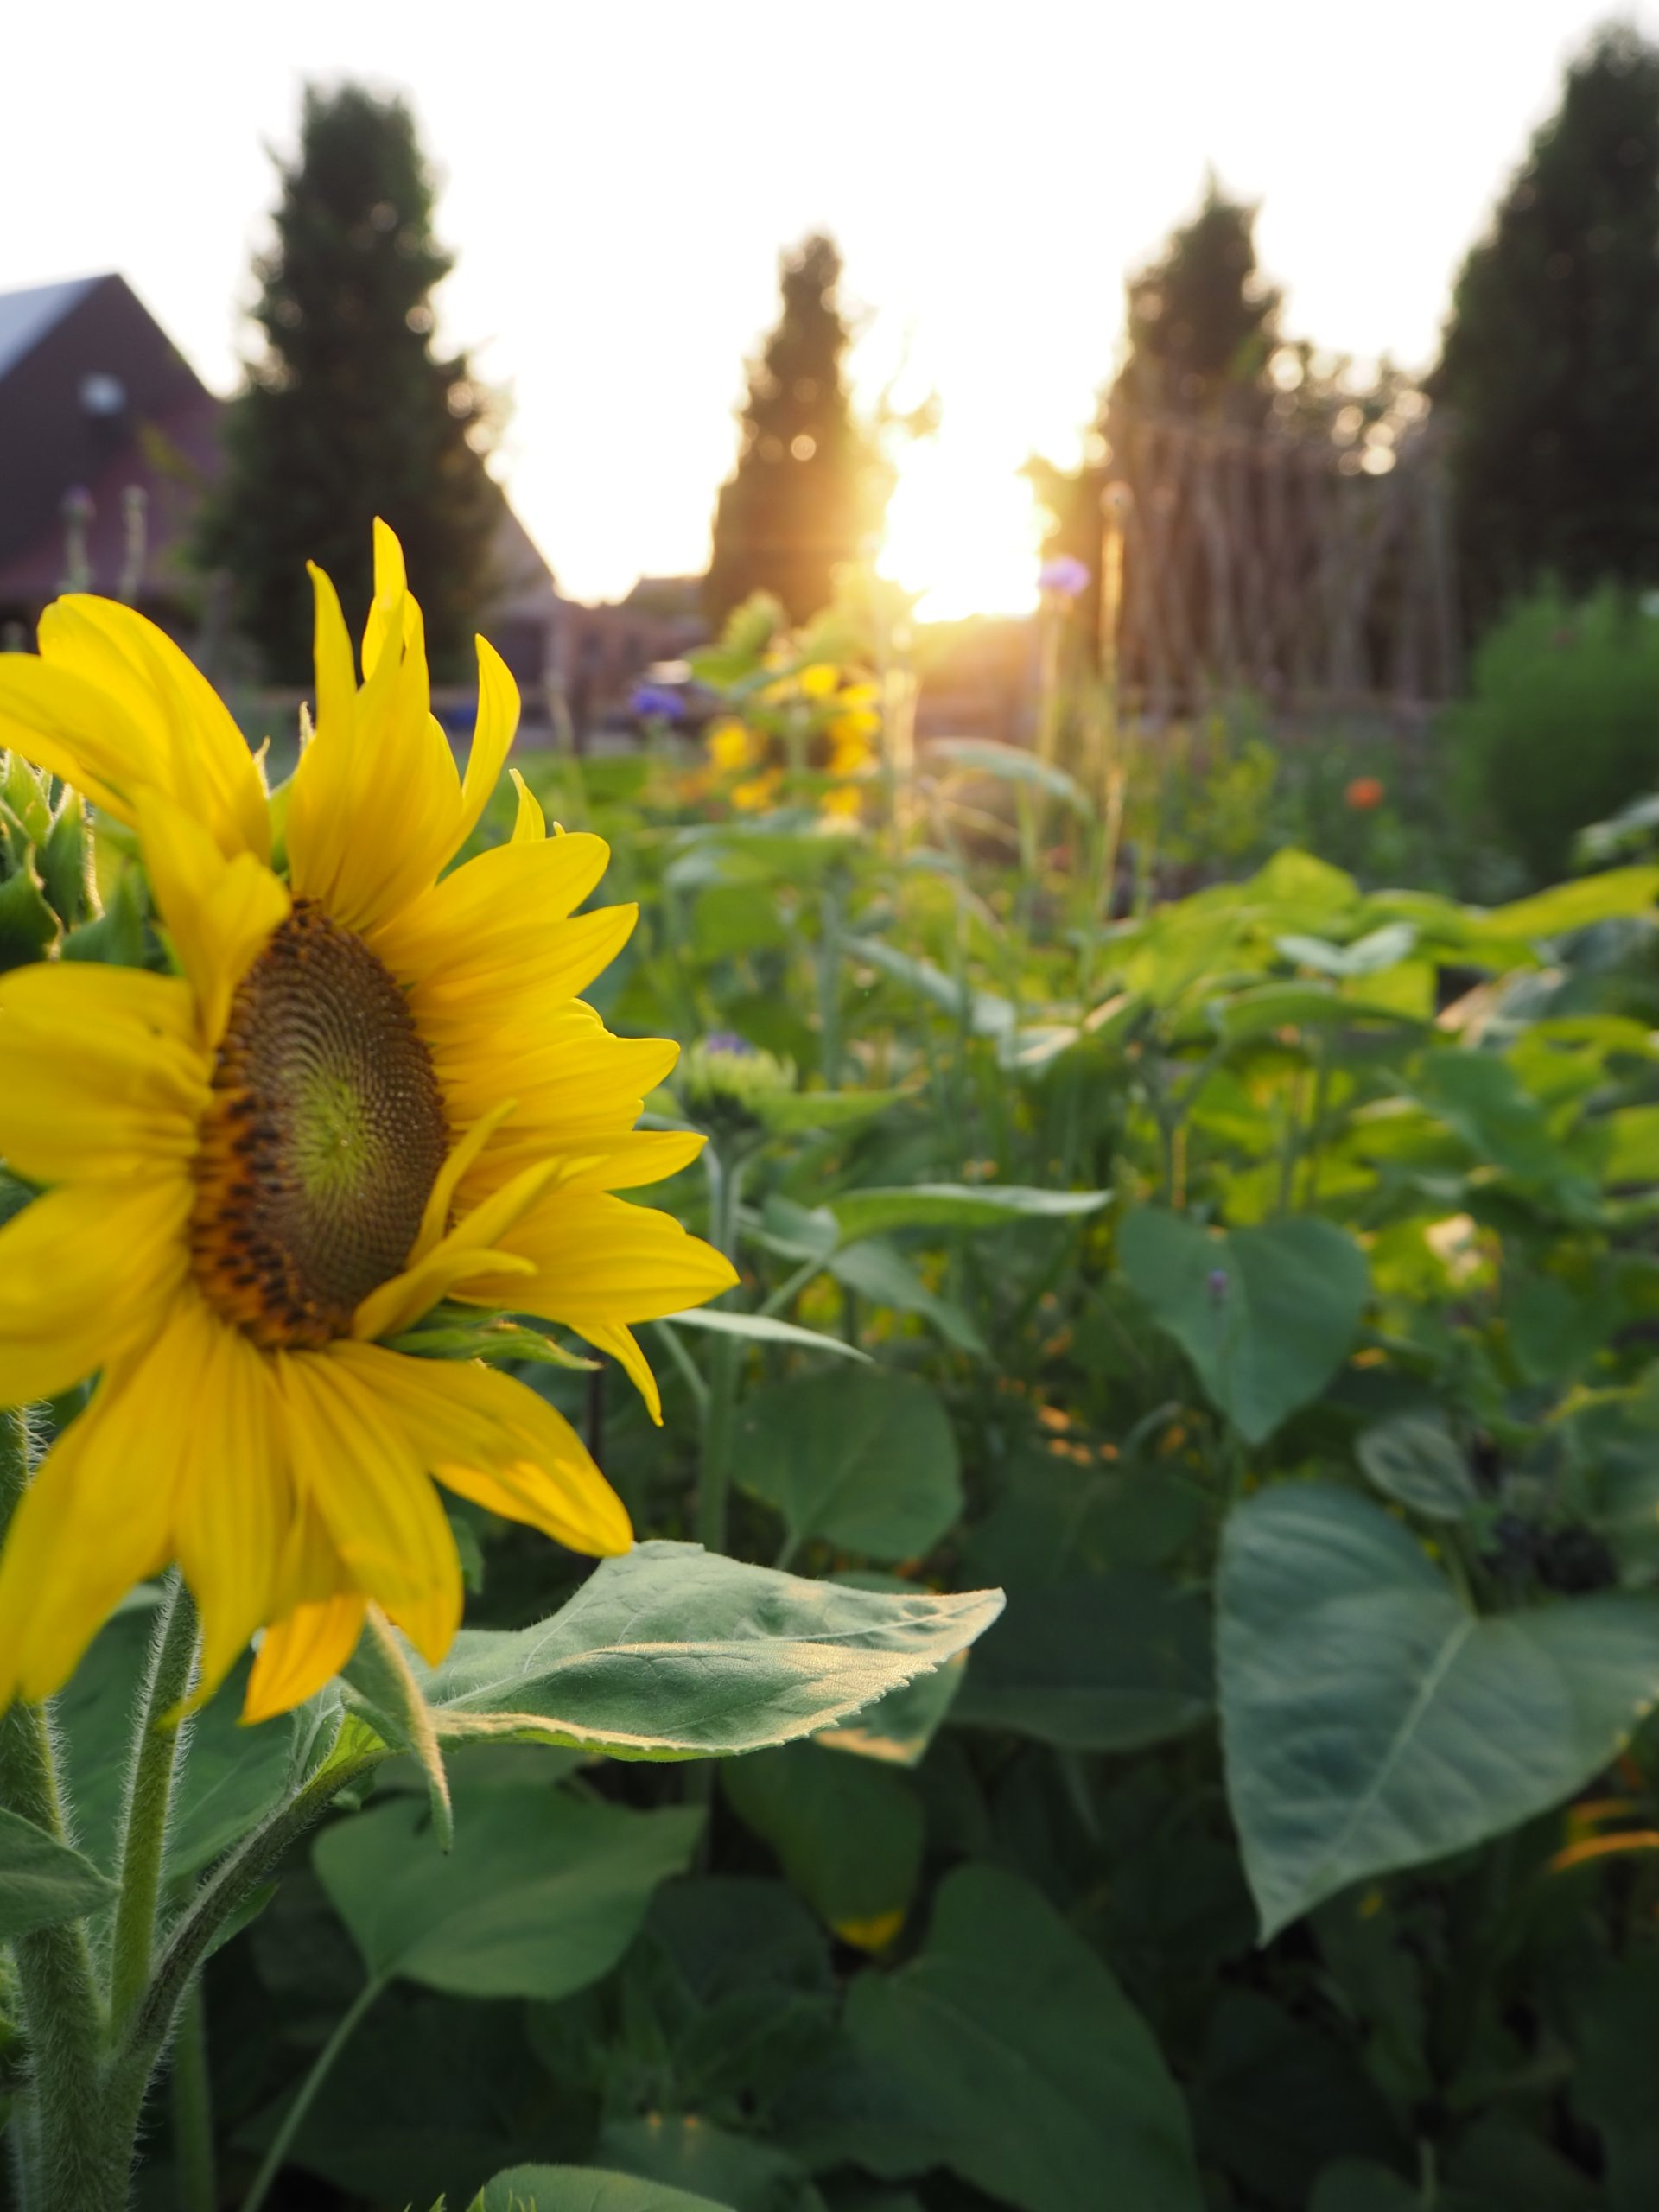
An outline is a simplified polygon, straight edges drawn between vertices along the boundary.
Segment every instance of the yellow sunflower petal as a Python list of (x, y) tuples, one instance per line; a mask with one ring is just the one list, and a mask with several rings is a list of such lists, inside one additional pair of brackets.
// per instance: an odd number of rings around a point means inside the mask
[(509, 771), (517, 791), (518, 803), (510, 842), (517, 844), (543, 841), (547, 834), (544, 811), (517, 768)]
[(626, 1512), (571, 1426), (531, 1389), (481, 1364), (412, 1359), (373, 1344), (340, 1344), (333, 1356), (350, 1369), (403, 1423), (410, 1443), (441, 1482), (486, 1510), (532, 1526), (575, 1550), (605, 1556), (629, 1549), (633, 1537)]
[(560, 1164), (556, 1160), (539, 1160), (478, 1205), (415, 1262), (372, 1292), (359, 1304), (353, 1317), (353, 1336), (365, 1341), (389, 1335), (412, 1324), (454, 1287), (474, 1276), (486, 1274), (497, 1281), (534, 1272), (531, 1262), (501, 1248), (502, 1238), (556, 1173)]
[(18, 1694), (36, 1701), (60, 1688), (117, 1603), (134, 1584), (159, 1570), (171, 1555), (171, 1522), (178, 1475), (180, 1440), (175, 1368), (157, 1344), (105, 1382), (86, 1410), (70, 1424), (38, 1470), (14, 1517), (0, 1566), (0, 1709)]
[[(708, 1141), (701, 1132), (626, 1131), (584, 1144), (580, 1139), (558, 1143), (549, 1131), (539, 1132), (537, 1151), (543, 1158), (550, 1154), (561, 1162), (560, 1190), (620, 1191), (652, 1185), (677, 1173), (698, 1157)], [(493, 1158), (486, 1158), (461, 1184), (464, 1195), (479, 1200), (485, 1196), (502, 1171)]]
[(436, 1664), (447, 1652), (461, 1616), (461, 1578), (454, 1538), (431, 1482), (404, 1433), (360, 1382), (326, 1351), (280, 1356), (277, 1363), (295, 1484), (314, 1504), (352, 1581), (399, 1624), (429, 1663)]
[(616, 1359), (639, 1390), (652, 1421), (660, 1427), (663, 1418), (660, 1391), (651, 1365), (630, 1329), (622, 1324), (605, 1324), (591, 1320), (580, 1331), (587, 1342), (595, 1350)]
[(318, 718), (315, 730), (296, 769), (289, 804), (287, 838), (291, 883), (296, 895), (317, 899), (343, 925), (364, 931), (395, 914), (432, 884), (460, 840), (462, 790), (448, 739), (432, 715), (419, 609), (403, 590), (401, 554), (389, 566), (382, 540), (396, 541), (377, 526), (377, 598), (365, 643), (365, 681), (359, 691), (349, 683), (350, 651), (332, 584), (315, 570)]
[(454, 871), (390, 924), (372, 933), (374, 950), (404, 980), (418, 984), (440, 982), (458, 976), (500, 973), (523, 963), (544, 934), (561, 925), (598, 883), (610, 858), (605, 841), (585, 832), (552, 839), (511, 843), (480, 854)]
[(234, 990), (257, 952), (290, 910), (289, 893), (269, 868), (246, 853), (227, 861), (197, 821), (164, 802), (149, 796), (138, 802), (139, 835), (156, 899), (179, 961), (197, 996), (200, 1041), (212, 1046), (221, 1036)]
[(195, 1005), (183, 981), (87, 963), (39, 963), (0, 976), (0, 1157), (29, 1179), (50, 1183), (76, 1177), (118, 1175), (188, 1160), (195, 1150), (199, 1115), (208, 1096), (209, 1063), (193, 1043)]
[(230, 712), (187, 655), (156, 626), (124, 604), (86, 594), (69, 594), (54, 602), (41, 618), (38, 638), (43, 662), (93, 683), (137, 733), (138, 749), (117, 775), (130, 798), (141, 788), (153, 788), (186, 810), (206, 829), (225, 856), (247, 852), (263, 861), (270, 854), (270, 812), (261, 770)]
[(548, 1191), (501, 1238), (503, 1248), (533, 1262), (534, 1273), (526, 1277), (480, 1275), (456, 1286), (453, 1294), (464, 1302), (498, 1306), (562, 1322), (620, 1360), (651, 1404), (655, 1395), (647, 1365), (631, 1338), (618, 1335), (619, 1325), (661, 1317), (705, 1303), (738, 1280), (731, 1264), (709, 1245), (687, 1233), (672, 1217), (601, 1192), (559, 1186)]
[(76, 1183), (44, 1193), (0, 1230), (0, 1405), (16, 1405), (56, 1395), (140, 1344), (162, 1327), (168, 1301), (183, 1280), (188, 1264), (186, 1231), (194, 1198), (193, 1185), (184, 1173), (158, 1173), (152, 1178)]
[(9, 652), (0, 657), (0, 745), (75, 786), (114, 818), (129, 823), (133, 820), (131, 790), (145, 787), (146, 743), (143, 732), (114, 701), (87, 678), (31, 655)]
[(251, 1726), (294, 1709), (319, 1691), (347, 1664), (361, 1636), (366, 1615), (366, 1600), (359, 1593), (344, 1591), (329, 1599), (299, 1605), (264, 1631), (248, 1686), (242, 1714), (244, 1723)]
[[(462, 785), (461, 804), (455, 847), (474, 830), (494, 788), (517, 731), (521, 703), (517, 684), (498, 652), (481, 636), (475, 639), (479, 680), (479, 698), (474, 733)], [(520, 785), (520, 810), (523, 805), (523, 788)]]
[(639, 908), (632, 904), (581, 915), (503, 949), (500, 967), (469, 968), (459, 956), (445, 970), (435, 968), (411, 987), (410, 1001), (417, 1025), (436, 1061), (500, 1045), (505, 1012), (511, 1007), (517, 1037), (537, 1036), (557, 1020), (569, 1002), (613, 960), (636, 926)]
[(222, 1323), (197, 1296), (181, 1300), (176, 1320), (149, 1356), (172, 1362), (177, 1403), (190, 1407), (189, 1420), (177, 1430), (178, 1476), (174, 1548), (201, 1616), (204, 1634), (198, 1702), (212, 1694), (270, 1613), (283, 1541), (294, 1515), (291, 1491), (280, 1449), (281, 1415), (269, 1363), (242, 1332)]

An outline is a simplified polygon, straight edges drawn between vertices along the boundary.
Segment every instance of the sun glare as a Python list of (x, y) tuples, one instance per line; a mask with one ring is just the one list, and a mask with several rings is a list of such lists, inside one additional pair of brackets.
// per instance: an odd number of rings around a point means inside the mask
[(1028, 485), (1005, 458), (952, 441), (948, 426), (937, 438), (916, 442), (899, 458), (878, 568), (880, 574), (920, 596), (916, 612), (922, 620), (950, 620), (972, 614), (1023, 614), (1035, 608), (1039, 558), (1039, 520)]

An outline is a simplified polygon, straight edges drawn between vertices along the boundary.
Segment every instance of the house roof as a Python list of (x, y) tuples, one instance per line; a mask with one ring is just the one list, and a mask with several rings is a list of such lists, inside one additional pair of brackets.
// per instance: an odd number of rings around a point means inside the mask
[(0, 293), (0, 378), (3, 378), (66, 314), (104, 279), (92, 276)]

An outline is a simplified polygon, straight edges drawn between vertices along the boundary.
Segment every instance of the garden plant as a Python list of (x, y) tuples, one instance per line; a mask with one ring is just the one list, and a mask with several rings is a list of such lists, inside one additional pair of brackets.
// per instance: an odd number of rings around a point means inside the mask
[(625, 758), (527, 753), (499, 789), (516, 702), (487, 649), (464, 776), (428, 717), (420, 624), (387, 533), (360, 666), (321, 580), (313, 734), (280, 790), (179, 652), (123, 607), (72, 600), (0, 671), (0, 1144), (12, 1217), (0, 1236), (0, 1457), (10, 1525), (0, 1571), (0, 2016), (13, 2206), (535, 2205), (540, 2212), (1640, 2212), (1659, 2186), (1647, 2055), (1659, 2033), (1659, 1828), (1644, 1718), (1659, 1687), (1659, 868), (1618, 865), (1493, 907), (1361, 880), (1301, 849), (1168, 899), (1135, 798), (1158, 756), (1097, 683), (1052, 707), (1064, 744), (916, 746), (895, 626), (837, 615), (798, 635), (752, 605), (696, 667), (719, 708), (696, 760), (665, 730)]

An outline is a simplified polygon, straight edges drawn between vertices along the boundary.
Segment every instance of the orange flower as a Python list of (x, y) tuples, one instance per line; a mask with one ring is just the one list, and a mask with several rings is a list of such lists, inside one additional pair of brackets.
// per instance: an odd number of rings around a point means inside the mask
[(1371, 810), (1382, 804), (1386, 796), (1385, 786), (1380, 779), (1372, 776), (1363, 776), (1352, 779), (1346, 787), (1344, 797), (1346, 805), (1357, 811)]

